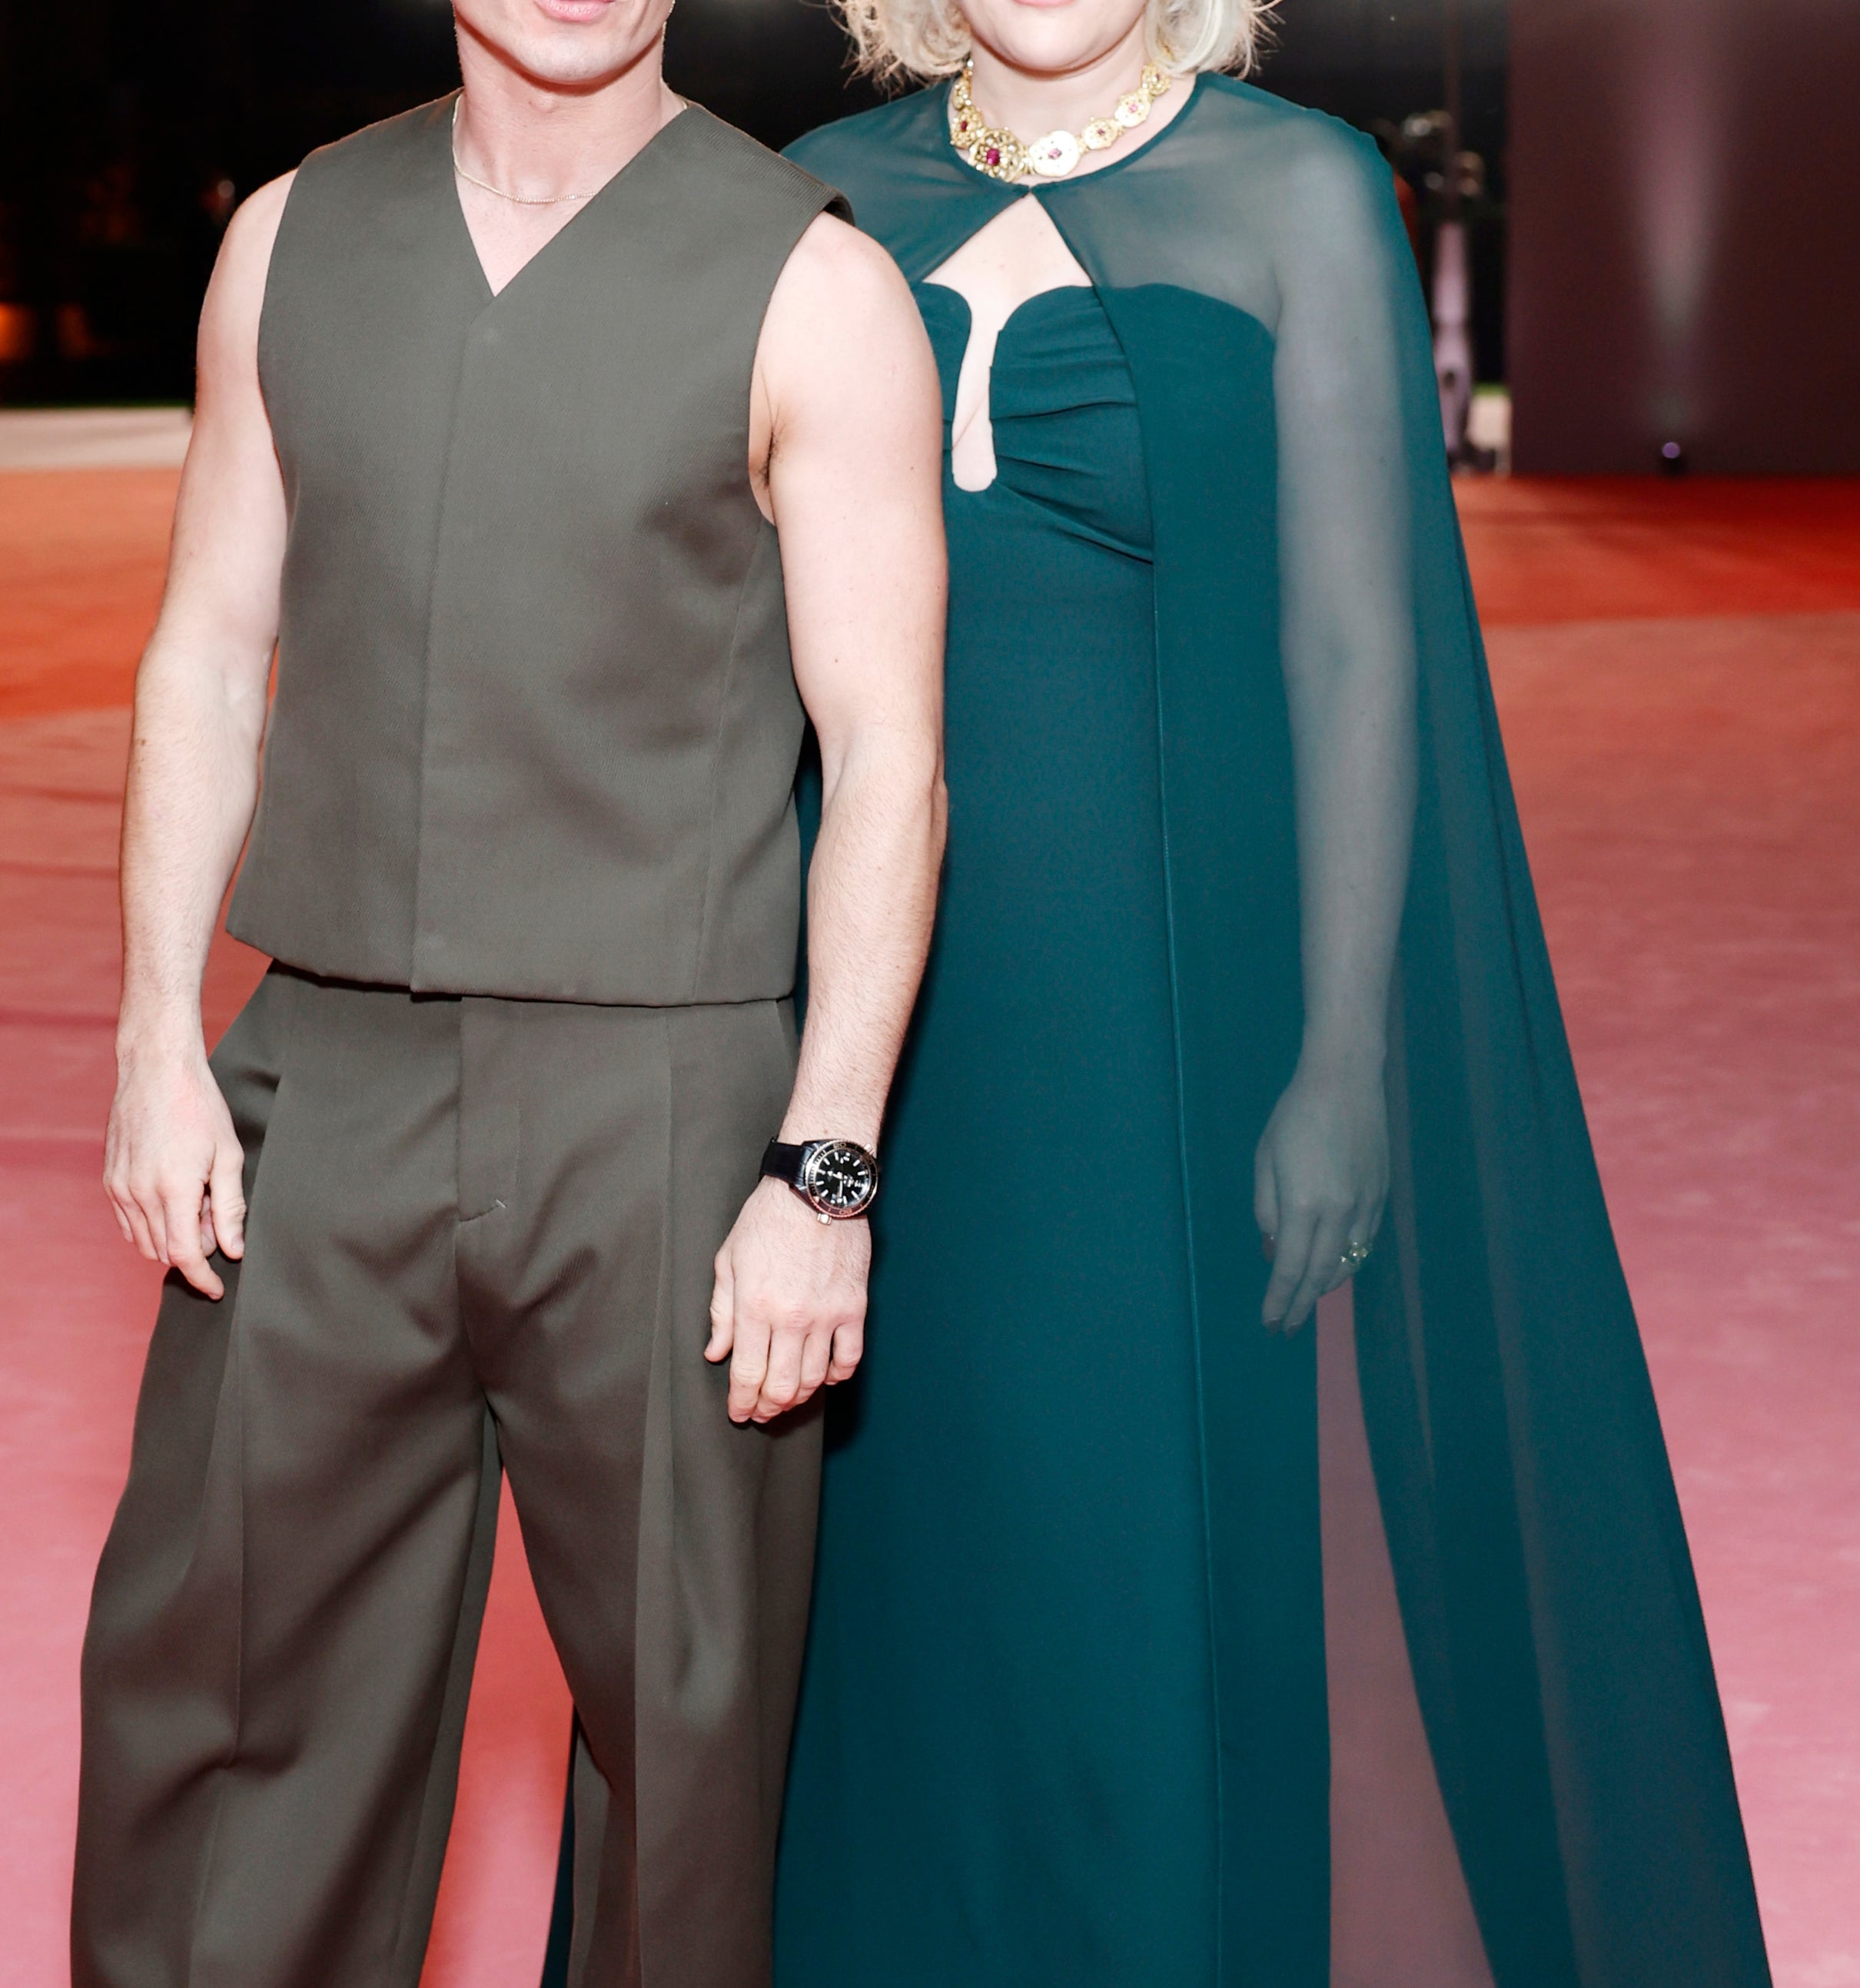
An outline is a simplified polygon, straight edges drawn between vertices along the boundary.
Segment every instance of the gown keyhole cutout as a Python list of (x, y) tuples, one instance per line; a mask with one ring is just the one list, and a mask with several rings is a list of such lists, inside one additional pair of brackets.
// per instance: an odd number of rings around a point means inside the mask
[(991, 412), (992, 373), (999, 339), (1013, 315), (1033, 298), (1057, 288), (1090, 287), (1090, 280), (1037, 197), (1030, 194), (996, 216), (925, 279), (959, 293), (969, 306), (970, 328), (959, 377), (952, 427), (951, 469), (957, 488), (973, 493), (987, 489), (998, 473)]

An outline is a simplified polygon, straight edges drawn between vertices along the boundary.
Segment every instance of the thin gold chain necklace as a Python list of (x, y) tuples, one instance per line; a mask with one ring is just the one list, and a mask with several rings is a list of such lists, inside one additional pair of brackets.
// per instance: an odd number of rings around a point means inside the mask
[(1137, 88), (1118, 100), (1111, 113), (1091, 120), (1077, 134), (1057, 128), (1027, 144), (1008, 129), (986, 126), (973, 103), (972, 60), (966, 63), (952, 85), (948, 106), (950, 143), (974, 169), (1001, 181), (1014, 182), (1033, 176), (1049, 179), (1063, 178), (1072, 172), (1086, 152), (1106, 150), (1148, 120), (1155, 101), (1169, 90), (1173, 79), (1168, 71), (1154, 63), (1145, 65)]
[(459, 161), (457, 147), (457, 131), (462, 96), (455, 103), (451, 124), (451, 161), (458, 178), (508, 202), (528, 207), (542, 207), (587, 201), (595, 197), (594, 191), (546, 197), (526, 197), (511, 193), (468, 172)]

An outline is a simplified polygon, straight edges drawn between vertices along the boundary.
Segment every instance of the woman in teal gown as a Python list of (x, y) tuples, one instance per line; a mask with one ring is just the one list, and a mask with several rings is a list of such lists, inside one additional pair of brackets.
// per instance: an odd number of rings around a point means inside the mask
[[(889, 1129), (866, 1371), (839, 1404), (827, 1473), (811, 1647), (790, 1776), (776, 1910), (779, 1988), (1324, 1988), (1332, 1978), (1334, 1870), (1326, 1585), (1334, 1618), (1356, 1606), (1323, 1569), (1315, 1337), (1263, 1330), (1255, 1148), (1310, 1048), (1302, 918), (1324, 905), (1313, 844), (1353, 836), (1404, 844), (1378, 810), (1375, 758), (1412, 752), (1412, 860), (1402, 865), (1385, 1091), (1393, 1172), (1388, 1217), (1354, 1291), (1357, 1361), (1412, 1682), (1483, 1959), (1499, 1988), (1757, 1988), (1768, 1979), (1726, 1745), (1686, 1543), (1632, 1316), (1598, 1188), (1506, 776), (1440, 442), (1428, 334), (1389, 175), (1367, 140), (1218, 74), (1153, 138), (1035, 194), (1091, 286), (1047, 292), (1002, 329), (989, 391), (995, 481), (945, 489), (950, 556), (949, 862), (932, 965)], [(952, 407), (969, 330), (964, 299), (935, 274), (980, 228), (1026, 195), (985, 176), (951, 147), (946, 84), (815, 134), (791, 156), (849, 197), (915, 286)], [(1375, 628), (1405, 684), (1406, 746), (1358, 739), (1385, 706), (1373, 691), (1331, 710), (1298, 691), (1301, 645), (1329, 627)], [(1356, 1977), (1383, 1988), (1441, 1987), (1358, 1956)], [(1387, 1788), (1390, 1836), (1426, 1805)]]
[[(1657, 1415), (1594, 1166), (1510, 793), (1446, 478), (1425, 322), (1387, 170), (1368, 140), (1219, 74), (1202, 74), (1165, 128), (1034, 193), (1084, 279), (1030, 297), (1001, 326), (987, 390), (995, 474), (978, 489), (948, 478), (949, 857), (935, 952), (888, 1127), (865, 1368), (832, 1407), (813, 1629), (786, 1800), (776, 1901), (776, 1988), (1764, 1988), (1768, 1974), (1710, 1657)], [(791, 156), (842, 191), (913, 283), (953, 414), (972, 314), (944, 265), (1027, 191), (988, 177), (952, 147), (945, 83), (813, 134)], [(1295, 1228), (1274, 1187), (1326, 1172), (1345, 1184), (1308, 1253), (1328, 1286), (1349, 1243), (1376, 1242), (1330, 1334), (1321, 1415), (1317, 1334), (1280, 1331), (1260, 1229)], [(1375, 1039), (1371, 1104), (1327, 1115), (1313, 1043), (1340, 1012)], [(1350, 1502), (1347, 1434), (1367, 1426), (1361, 1497)], [(1392, 1569), (1388, 1633), (1375, 1647), (1375, 1585)]]

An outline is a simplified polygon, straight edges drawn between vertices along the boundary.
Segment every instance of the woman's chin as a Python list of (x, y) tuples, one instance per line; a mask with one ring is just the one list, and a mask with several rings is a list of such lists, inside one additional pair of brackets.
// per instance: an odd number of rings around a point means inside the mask
[(1107, 15), (1105, 8), (1085, 0), (997, 0), (979, 22), (971, 12), (972, 30), (976, 46), (1005, 65), (1030, 76), (1060, 78), (1075, 74), (1101, 60), (1124, 41), (1134, 22)]

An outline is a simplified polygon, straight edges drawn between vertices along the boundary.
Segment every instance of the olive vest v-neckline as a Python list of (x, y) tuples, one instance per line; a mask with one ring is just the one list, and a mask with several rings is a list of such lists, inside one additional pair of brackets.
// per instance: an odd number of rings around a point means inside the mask
[(452, 181), (449, 99), (358, 134), (305, 162), (279, 228), (260, 331), (260, 374), (289, 506), (277, 675), (260, 809), (228, 923), (248, 942), (313, 973), (427, 990), (647, 1005), (777, 997), (793, 986), (800, 884), (791, 792), (803, 722), (789, 657), (779, 546), (750, 490), (747, 464), (751, 373), (767, 299), (799, 236), (836, 198), (827, 188), (695, 106), (673, 118), (498, 293), (491, 292)]
[(489, 309), (523, 279), (560, 242), (597, 213), (613, 194), (624, 201), (624, 184), (632, 169), (664, 142), (676, 125), (693, 113), (709, 117), (690, 103), (659, 128), (623, 164), (554, 234), (541, 243), (501, 287), (493, 288), (471, 229), (457, 181), (455, 120), (460, 92), (444, 100), (448, 108), (438, 131), (443, 138), (443, 174), (447, 204), (456, 222), (456, 232), (480, 280), (485, 309)]

